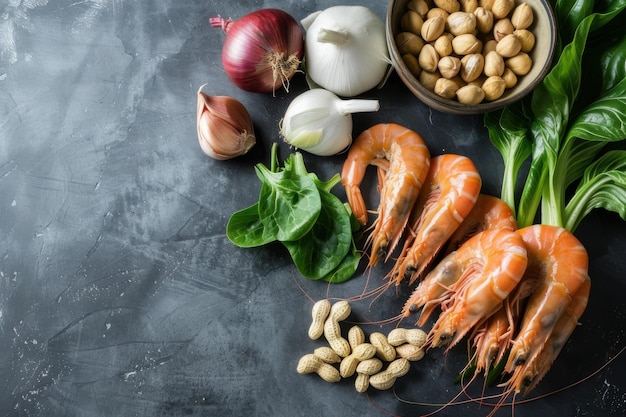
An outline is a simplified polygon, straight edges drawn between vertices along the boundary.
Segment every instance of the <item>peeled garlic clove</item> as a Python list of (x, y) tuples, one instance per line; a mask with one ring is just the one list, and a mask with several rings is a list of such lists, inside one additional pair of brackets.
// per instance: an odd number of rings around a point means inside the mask
[(513, 25), (516, 29), (526, 29), (532, 25), (534, 18), (532, 8), (526, 3), (521, 3), (515, 8), (511, 17), (511, 21)]
[(420, 73), (419, 77), (419, 81), (426, 89), (430, 91), (434, 91), (435, 85), (438, 79), (441, 78), (441, 74), (437, 71), (431, 72), (425, 70)]
[(460, 73), (461, 77), (465, 82), (469, 82), (473, 81), (479, 77), (483, 73), (484, 65), (485, 61), (483, 55), (479, 54), (471, 54), (464, 56), (461, 60), (461, 66)]
[(472, 13), (478, 8), (478, 0), (460, 0), (460, 2), (461, 10), (465, 12)]
[(419, 36), (412, 32), (399, 32), (395, 39), (399, 52), (402, 54), (407, 54), (418, 55), (424, 45), (424, 42)]
[(515, 5), (515, 0), (495, 0), (491, 9), (495, 18), (500, 19), (505, 18), (513, 9)]
[(459, 11), (450, 14), (447, 19), (447, 28), (450, 33), (456, 36), (469, 33), (473, 33), (476, 29), (477, 23), (476, 16), (472, 13), (463, 12)]
[(505, 18), (500, 20), (496, 21), (493, 27), (493, 35), (495, 40), (499, 42), (503, 38), (507, 35), (512, 34), (515, 30), (509, 18)]
[(421, 31), (421, 35), (425, 42), (429, 42), (433, 41), (443, 34), (445, 27), (446, 22), (443, 17), (438, 16), (427, 19), (422, 26)]
[(440, 17), (444, 19), (444, 22), (448, 17), (450, 13), (440, 8), (436, 7), (430, 9), (426, 15), (426, 19), (428, 19), (436, 17)]
[(429, 6), (426, 1), (427, 0), (412, 0), (407, 4), (407, 8), (416, 12), (421, 16), (424, 17), (427, 13), (429, 10)]
[(453, 51), (458, 55), (466, 55), (470, 54), (479, 53), (482, 49), (482, 43), (475, 35), (471, 34), (464, 34), (455, 37), (452, 41)]
[(431, 44), (426, 44), (422, 49), (419, 55), (418, 60), (420, 66), (423, 70), (432, 72), (436, 70), (438, 64), (439, 58), (438, 54), (435, 49)]
[(448, 56), (453, 52), (452, 43), (453, 35), (449, 33), (445, 33), (438, 38), (437, 38), (433, 45), (440, 57)]
[(494, 50), (489, 52), (485, 55), (484, 74), (489, 77), (494, 76), (500, 76), (503, 74), (505, 66), (503, 57)]
[(479, 7), (474, 10), (473, 14), (476, 16), (476, 27), (480, 33), (489, 33), (492, 29), (494, 24), (494, 20), (493, 13), (489, 10), (482, 7)]
[(505, 82), (506, 86), (506, 88), (510, 88), (514, 87), (517, 83), (517, 77), (513, 71), (509, 68), (505, 68), (505, 69), (501, 77)]
[(461, 66), (461, 61), (458, 57), (450, 56), (446, 56), (440, 59), (437, 66), (442, 76), (449, 79), (455, 77), (459, 73)]
[(505, 67), (510, 68), (515, 75), (519, 76), (526, 75), (530, 70), (532, 66), (532, 60), (529, 55), (523, 52), (521, 52), (513, 57), (509, 58), (505, 61)]
[(491, 10), (493, 7), (495, 0), (479, 0), (479, 6), (484, 8), (488, 10)]
[(460, 10), (460, 3), (456, 0), (434, 0), (434, 3), (437, 7), (442, 9), (448, 12), (448, 13), (452, 13)]
[(509, 34), (504, 37), (497, 43), (496, 48), (496, 52), (505, 58), (509, 58), (514, 56), (518, 54), (521, 50), (521, 43), (518, 37), (513, 34)]
[(421, 71), (422, 70), (419, 64), (418, 59), (415, 55), (410, 54), (406, 54), (401, 56), (404, 63), (407, 67), (413, 76), (418, 77)]
[(482, 50), (482, 54), (485, 55), (485, 56), (489, 54), (489, 52), (497, 50), (496, 49), (497, 42), (495, 39), (491, 39), (487, 41), (486, 41), (484, 45)]
[(485, 96), (485, 100), (489, 101), (493, 101), (499, 99), (503, 94), (506, 88), (506, 82), (499, 76), (491, 76), (485, 80), (481, 87), (484, 92)]
[(472, 105), (479, 104), (484, 98), (484, 92), (480, 86), (469, 84), (465, 86), (458, 89), (456, 93), (457, 100), (462, 103)]
[(526, 29), (517, 29), (513, 33), (519, 40), (521, 44), (521, 52), (530, 52), (534, 48), (535, 42), (535, 38), (534, 34), (530, 31)]
[(242, 103), (231, 97), (225, 96), (210, 96), (202, 92), (203, 84), (197, 92), (197, 133), (200, 146), (203, 152), (209, 157), (220, 160), (227, 160), (247, 153), (256, 143), (252, 122), (248, 112)]
[(401, 30), (411, 32), (417, 35), (421, 33), (421, 29), (423, 25), (424, 21), (421, 15), (416, 12), (412, 10), (408, 10), (401, 18)]
[(449, 99), (453, 99), (459, 87), (457, 83), (452, 80), (443, 77), (439, 78), (435, 84), (434, 93), (444, 98)]

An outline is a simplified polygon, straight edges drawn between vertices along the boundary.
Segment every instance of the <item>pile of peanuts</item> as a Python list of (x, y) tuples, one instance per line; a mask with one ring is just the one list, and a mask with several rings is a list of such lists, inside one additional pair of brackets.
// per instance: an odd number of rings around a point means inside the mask
[(297, 372), (301, 374), (316, 373), (326, 382), (338, 382), (343, 378), (349, 378), (356, 374), (355, 387), (357, 392), (363, 393), (371, 386), (379, 390), (389, 390), (398, 378), (407, 374), (410, 369), (410, 362), (422, 359), (424, 355), (423, 347), (426, 341), (427, 334), (420, 329), (394, 328), (388, 335), (378, 332), (371, 333), (367, 343), (365, 332), (357, 325), (352, 326), (347, 333), (347, 339), (343, 337), (340, 324), (351, 314), (351, 307), (347, 301), (339, 301), (331, 305), (330, 300), (322, 299), (315, 303), (312, 310), (312, 320), (308, 333), (309, 339), (318, 340), (323, 334), (329, 345), (316, 348), (313, 353), (306, 354), (298, 361)]

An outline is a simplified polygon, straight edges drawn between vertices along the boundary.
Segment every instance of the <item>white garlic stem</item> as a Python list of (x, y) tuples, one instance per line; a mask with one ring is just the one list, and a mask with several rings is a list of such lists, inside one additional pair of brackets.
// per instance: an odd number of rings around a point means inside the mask
[(350, 99), (348, 100), (341, 100), (336, 103), (336, 107), (339, 112), (344, 115), (355, 113), (364, 112), (371, 112), (378, 111), (380, 107), (378, 100), (354, 99)]
[(323, 43), (332, 43), (338, 45), (342, 45), (346, 43), (351, 38), (348, 32), (344, 30), (342, 31), (333, 30), (325, 28), (321, 28), (317, 36), (317, 41)]
[(286, 142), (295, 147), (320, 156), (330, 156), (341, 152), (350, 146), (352, 139), (352, 113), (376, 111), (380, 108), (377, 100), (355, 99), (342, 100), (333, 93), (324, 89), (318, 88), (304, 92), (291, 102), (280, 125), (280, 133)]

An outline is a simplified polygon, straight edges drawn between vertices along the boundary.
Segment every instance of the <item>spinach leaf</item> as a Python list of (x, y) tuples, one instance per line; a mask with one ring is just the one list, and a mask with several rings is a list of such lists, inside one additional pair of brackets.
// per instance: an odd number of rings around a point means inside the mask
[(311, 279), (320, 279), (335, 269), (341, 262), (350, 248), (352, 237), (350, 219), (349, 215), (341, 201), (329, 192), (323, 189), (319, 189), (319, 193), (322, 203), (320, 213), (317, 220), (307, 234), (297, 241), (284, 241), (283, 243), (290, 253), (294, 263), (302, 275)]
[(354, 241), (352, 241), (351, 250), (346, 255), (335, 269), (321, 279), (326, 282), (335, 284), (344, 282), (350, 279), (358, 269), (362, 257), (358, 250)]
[(282, 242), (289, 252), (296, 267), (303, 276), (312, 279), (323, 279), (335, 283), (346, 281), (356, 273), (361, 257), (353, 240), (353, 232), (360, 228), (348, 205), (330, 192), (341, 180), (340, 174), (336, 174), (327, 181), (321, 181), (315, 173), (310, 173), (306, 170), (302, 154), (298, 152), (291, 155), (285, 162), (283, 168), (279, 167), (276, 143), (272, 147), (271, 169), (261, 164), (255, 165), (256, 173), (262, 183), (258, 202), (232, 214), (226, 226), (226, 235), (235, 245), (246, 248), (259, 246), (278, 240)]
[(276, 240), (276, 237), (267, 230), (261, 221), (258, 208), (258, 202), (253, 205), (238, 211), (232, 214), (227, 224), (226, 230), (227, 236), (231, 242), (240, 247), (244, 248), (248, 248), (260, 246), (267, 244)]
[[(319, 193), (314, 182), (310, 177), (297, 174), (294, 169), (287, 169), (277, 172), (271, 172), (262, 164), (258, 164), (255, 168), (258, 176), (262, 183), (259, 199), (259, 216), (268, 233), (272, 234), (280, 241), (288, 241), (301, 239), (311, 228), (315, 222), (321, 210), (321, 202)], [(299, 154), (295, 154), (290, 157), (295, 157)]]

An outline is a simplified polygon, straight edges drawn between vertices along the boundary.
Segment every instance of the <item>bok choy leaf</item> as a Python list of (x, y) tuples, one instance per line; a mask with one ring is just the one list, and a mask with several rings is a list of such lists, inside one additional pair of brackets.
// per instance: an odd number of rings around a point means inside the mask
[[(560, 52), (550, 72), (529, 97), (500, 111), (485, 115), (485, 122), (492, 142), (502, 155), (504, 163), (504, 174), (501, 197), (514, 209), (520, 228), (537, 222), (575, 229), (590, 210), (599, 207), (619, 213), (625, 219), (623, 192), (626, 188), (623, 178), (626, 172), (626, 164), (619, 162), (626, 157), (623, 152), (607, 153), (606, 146), (626, 140), (626, 83), (625, 79), (626, 35), (620, 24), (625, 15), (626, 1), (561, 0), (555, 4), (560, 36)], [(528, 172), (521, 173), (521, 168), (529, 160)], [(579, 186), (571, 196), (571, 187), (578, 182)]]

